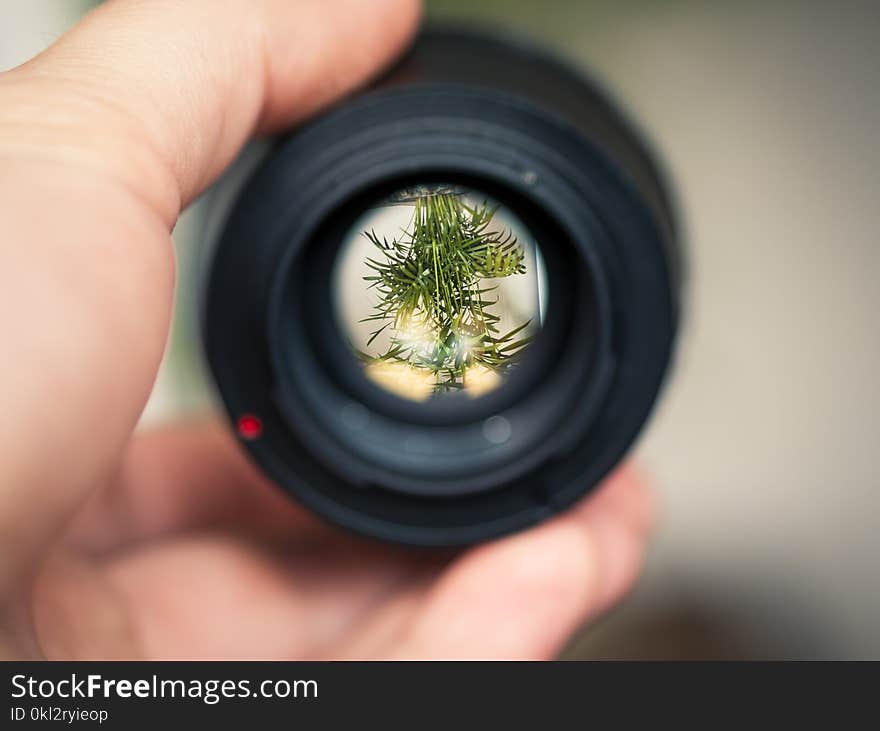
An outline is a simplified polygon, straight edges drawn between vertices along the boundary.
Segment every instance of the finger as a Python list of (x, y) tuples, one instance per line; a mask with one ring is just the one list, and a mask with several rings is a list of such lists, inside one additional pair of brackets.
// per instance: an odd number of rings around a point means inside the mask
[(246, 457), (227, 429), (215, 422), (162, 427), (136, 434), (127, 448), (118, 477), (105, 487), (95, 492), (76, 515), (68, 533), (72, 544), (93, 554), (114, 551), (159, 538), (186, 533), (213, 530), (258, 537), (262, 542), (275, 544), (311, 542), (338, 534), (336, 530), (302, 508), (259, 472)]
[(6, 417), (0, 421), (0, 586), (21, 578), (92, 487), (109, 479), (147, 398), (166, 339), (174, 266), (168, 234), (180, 207), (218, 173), (257, 124), (279, 126), (297, 119), (367, 77), (402, 47), (416, 19), (412, 0), (242, 0), (220, 3), (213, 0), (118, 1), (103, 4), (83, 24), (37, 59), (0, 78), (0, 215), (5, 229), (0, 240), (0, 328), (5, 340), (0, 399)]
[(633, 583), (643, 559), (652, 510), (645, 480), (632, 470), (624, 469), (613, 475), (595, 495), (589, 497), (567, 514), (532, 530), (473, 549), (451, 565), (425, 600), (425, 607), (401, 638), (395, 652), (406, 657), (545, 659), (556, 656), (575, 630), (616, 602)]
[[(273, 553), (258, 549), (254, 544), (226, 536), (202, 535), (160, 542), (125, 554), (107, 564), (106, 575), (124, 601), (145, 655), (152, 658), (304, 659), (325, 657), (335, 652), (340, 641), (399, 590), (417, 569), (422, 557), (416, 554), (389, 561), (387, 548), (354, 552), (333, 544), (312, 552)], [(69, 625), (83, 622), (72, 617)]]
[(3, 78), (5, 153), (72, 163), (118, 180), (155, 208), (167, 225), (172, 225), (180, 209), (224, 169), (254, 129), (274, 129), (291, 124), (352, 89), (387, 63), (407, 42), (418, 16), (418, 3), (413, 0), (122, 0), (106, 3), (46, 51)]

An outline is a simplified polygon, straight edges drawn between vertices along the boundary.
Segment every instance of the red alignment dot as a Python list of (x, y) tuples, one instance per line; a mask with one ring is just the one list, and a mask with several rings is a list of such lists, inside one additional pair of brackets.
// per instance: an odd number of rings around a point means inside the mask
[(237, 429), (239, 434), (243, 439), (250, 440), (256, 439), (261, 435), (263, 427), (262, 422), (257, 416), (250, 414), (244, 414), (239, 417), (237, 421)]

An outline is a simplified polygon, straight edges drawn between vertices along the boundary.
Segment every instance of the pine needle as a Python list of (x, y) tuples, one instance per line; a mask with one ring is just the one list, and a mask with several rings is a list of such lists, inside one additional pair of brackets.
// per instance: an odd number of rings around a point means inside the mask
[(476, 364), (497, 373), (509, 369), (533, 337), (514, 338), (530, 325), (530, 319), (499, 337), (497, 325), (501, 318), (491, 311), (499, 302), (490, 296), (497, 286), (485, 286), (483, 280), (503, 278), (526, 273), (525, 252), (511, 231), (497, 231), (491, 225), (498, 206), (481, 205), (469, 206), (452, 191), (436, 194), (427, 193), (416, 198), (413, 223), (396, 238), (390, 241), (371, 230), (363, 233), (374, 246), (374, 256), (364, 261), (372, 274), (363, 278), (379, 296), (373, 313), (362, 321), (380, 322), (380, 327), (370, 334), (367, 347), (389, 326), (390, 342), (387, 351), (378, 356), (360, 355), (366, 360), (374, 362), (398, 361), (434, 376), (434, 393), (464, 388), (466, 371)]

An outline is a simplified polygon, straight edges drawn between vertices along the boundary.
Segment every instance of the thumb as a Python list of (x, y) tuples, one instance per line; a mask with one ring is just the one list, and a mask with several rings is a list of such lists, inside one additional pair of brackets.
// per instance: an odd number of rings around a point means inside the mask
[(180, 209), (220, 173), (253, 130), (287, 126), (365, 80), (403, 48), (415, 25), (419, 11), (414, 0), (152, 0), (107, 2), (42, 55), (0, 77), (0, 324), (4, 354), (0, 392), (4, 416), (0, 423), (0, 589), (22, 576), (90, 490), (112, 473), (149, 394), (166, 339), (172, 295), (173, 259), (169, 233)]

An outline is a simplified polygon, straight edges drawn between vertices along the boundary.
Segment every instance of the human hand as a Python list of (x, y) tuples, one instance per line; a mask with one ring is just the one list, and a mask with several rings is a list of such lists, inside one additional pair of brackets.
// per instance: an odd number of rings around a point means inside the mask
[(251, 134), (287, 128), (369, 78), (404, 47), (418, 20), (415, 0), (239, 0), (222, 3), (206, 0), (121, 0), (103, 5), (46, 52), (0, 78), (0, 331), (3, 335), (0, 437), (0, 656), (67, 658), (316, 658), (461, 657), (548, 658), (557, 653), (576, 628), (614, 603), (630, 586), (639, 568), (652, 513), (643, 479), (624, 467), (586, 501), (542, 526), (456, 554), (402, 549), (343, 534), (305, 512), (254, 471), (223, 428), (192, 424), (132, 435), (155, 378), (168, 330), (175, 273), (170, 234), (181, 209), (217, 178)]

